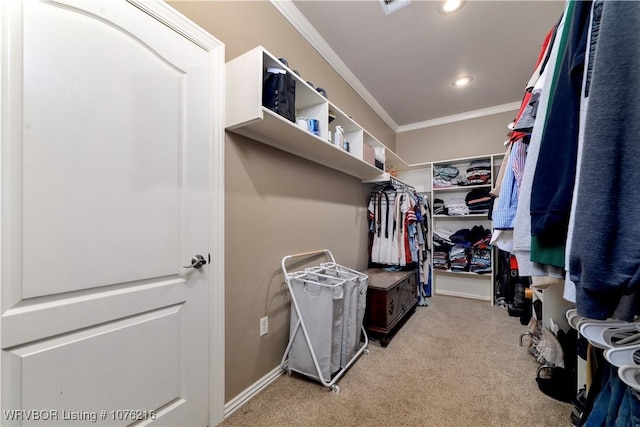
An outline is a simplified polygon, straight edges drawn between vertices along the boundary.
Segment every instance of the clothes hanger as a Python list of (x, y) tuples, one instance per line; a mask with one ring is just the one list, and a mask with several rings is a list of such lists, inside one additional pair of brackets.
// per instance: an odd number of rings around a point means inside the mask
[(587, 319), (582, 316), (578, 315), (576, 307), (571, 309), (567, 310), (565, 314), (566, 319), (570, 327), (576, 330), (578, 330), (578, 322), (585, 319)]
[(383, 191), (389, 186), (388, 182), (387, 184), (376, 184), (371, 188), (371, 192), (374, 193), (378, 192)]
[(613, 346), (608, 345), (603, 341), (602, 332), (607, 329), (614, 327), (621, 327), (629, 324), (629, 322), (620, 321), (611, 319), (603, 320), (599, 320), (584, 318), (577, 321), (577, 328), (581, 335), (587, 339), (592, 345), (598, 348), (605, 349), (611, 348)]
[(618, 370), (618, 376), (626, 385), (630, 387), (636, 391), (640, 391), (640, 366), (632, 365), (623, 365)]
[(602, 331), (602, 342), (610, 348), (614, 348), (640, 344), (640, 324), (636, 323), (628, 323), (627, 325), (611, 327)]
[(633, 366), (639, 364), (640, 360), (640, 343), (635, 343), (637, 344), (632, 345), (609, 349), (604, 351), (604, 356), (607, 361), (613, 365), (617, 367), (621, 367), (627, 365)]

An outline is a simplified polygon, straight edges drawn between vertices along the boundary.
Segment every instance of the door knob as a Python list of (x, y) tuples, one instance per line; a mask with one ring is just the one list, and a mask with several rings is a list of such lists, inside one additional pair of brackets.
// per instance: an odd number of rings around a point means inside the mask
[(183, 266), (183, 268), (192, 268), (199, 269), (207, 263), (206, 259), (202, 255), (198, 254), (191, 259), (191, 265)]

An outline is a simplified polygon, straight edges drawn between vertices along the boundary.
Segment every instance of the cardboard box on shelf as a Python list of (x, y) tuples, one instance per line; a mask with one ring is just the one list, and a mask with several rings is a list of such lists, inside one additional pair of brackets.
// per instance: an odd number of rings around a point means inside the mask
[(373, 147), (370, 146), (366, 144), (364, 144), (363, 156), (363, 160), (372, 165), (375, 165), (375, 153)]

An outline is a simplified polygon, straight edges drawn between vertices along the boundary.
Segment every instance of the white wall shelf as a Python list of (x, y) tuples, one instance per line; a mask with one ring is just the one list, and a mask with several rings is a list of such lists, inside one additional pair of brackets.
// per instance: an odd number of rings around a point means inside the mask
[[(365, 160), (365, 150), (369, 148), (383, 147), (385, 151), (386, 164), (398, 168), (407, 169), (408, 165), (394, 153), (313, 88), (277, 58), (260, 46), (226, 63), (226, 129), (230, 131), (323, 165), (370, 182), (388, 181), (388, 174)], [(284, 70), (292, 76), (296, 82), (295, 107), (297, 117), (305, 117), (319, 120), (319, 136), (313, 134), (262, 105), (262, 89), (264, 72), (270, 67), (276, 67)], [(333, 137), (337, 125), (344, 129), (346, 139), (349, 143), (349, 152), (331, 142)], [(329, 122), (329, 113), (335, 118)]]

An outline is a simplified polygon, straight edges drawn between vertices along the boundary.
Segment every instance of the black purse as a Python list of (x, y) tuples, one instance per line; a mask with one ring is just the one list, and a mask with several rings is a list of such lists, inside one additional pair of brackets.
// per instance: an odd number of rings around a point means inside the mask
[(263, 83), (262, 105), (267, 108), (275, 112), (285, 118), (295, 123), (295, 93), (296, 81), (290, 74), (285, 71), (281, 72), (272, 72), (268, 70), (264, 72)]

